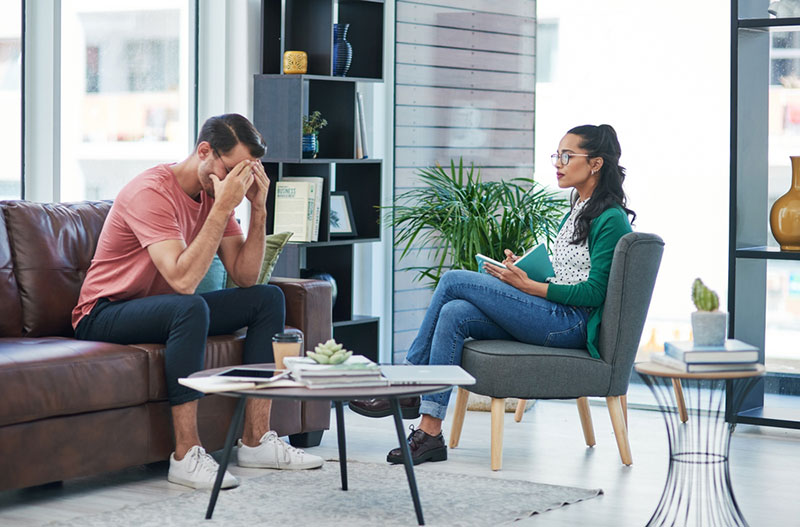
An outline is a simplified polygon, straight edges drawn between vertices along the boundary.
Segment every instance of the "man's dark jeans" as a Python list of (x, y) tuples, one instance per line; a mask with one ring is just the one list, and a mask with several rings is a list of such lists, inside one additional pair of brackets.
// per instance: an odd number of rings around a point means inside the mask
[(285, 305), (283, 293), (276, 285), (258, 285), (248, 288), (232, 288), (195, 295), (170, 294), (112, 302), (102, 298), (89, 314), (80, 321), (75, 333), (78, 339), (111, 342), (121, 344), (152, 343), (165, 343), (165, 371), (170, 405), (182, 404), (200, 398), (202, 394), (179, 384), (177, 379), (203, 369), (207, 336), (228, 334), (247, 326), (243, 358), (244, 364), (273, 362), (272, 335), (283, 331), (285, 320)]

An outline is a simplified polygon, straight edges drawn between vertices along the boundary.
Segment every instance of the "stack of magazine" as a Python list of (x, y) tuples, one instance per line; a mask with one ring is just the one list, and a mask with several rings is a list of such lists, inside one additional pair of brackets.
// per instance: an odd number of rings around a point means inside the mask
[(751, 371), (756, 370), (758, 366), (759, 352), (758, 348), (736, 339), (728, 339), (722, 346), (696, 346), (693, 341), (679, 341), (665, 342), (665, 353), (654, 353), (650, 356), (652, 361), (684, 372), (693, 373), (739, 371)]
[(334, 365), (320, 364), (309, 357), (288, 357), (284, 359), (285, 366), (291, 373), (292, 378), (311, 389), (348, 387), (385, 386), (390, 383), (381, 375), (380, 367), (375, 363), (362, 355), (353, 355), (342, 363)]

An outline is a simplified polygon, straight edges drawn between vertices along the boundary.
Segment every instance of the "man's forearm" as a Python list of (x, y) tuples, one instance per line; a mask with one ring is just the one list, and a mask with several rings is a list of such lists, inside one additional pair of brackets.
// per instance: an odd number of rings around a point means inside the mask
[(216, 253), (228, 222), (230, 213), (220, 208), (212, 207), (208, 217), (195, 238), (180, 255), (177, 263), (178, 269), (182, 270), (188, 287), (193, 292), (206, 274)]
[(239, 286), (246, 287), (254, 285), (256, 283), (260, 273), (263, 261), (265, 249), (266, 225), (266, 211), (251, 208), (250, 220), (247, 238), (237, 256), (234, 268), (235, 269), (234, 280)]

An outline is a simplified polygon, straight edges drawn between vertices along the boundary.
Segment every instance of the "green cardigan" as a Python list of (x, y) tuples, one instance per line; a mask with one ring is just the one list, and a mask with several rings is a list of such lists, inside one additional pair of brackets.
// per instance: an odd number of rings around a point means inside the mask
[[(632, 231), (628, 216), (620, 206), (614, 206), (606, 210), (590, 223), (588, 242), (591, 267), (587, 281), (572, 285), (549, 284), (546, 299), (567, 305), (593, 307), (587, 325), (587, 349), (592, 357), (600, 358), (597, 347), (599, 331), (611, 264), (616, 244), (622, 236)], [(559, 231), (570, 214), (568, 212), (560, 224)]]

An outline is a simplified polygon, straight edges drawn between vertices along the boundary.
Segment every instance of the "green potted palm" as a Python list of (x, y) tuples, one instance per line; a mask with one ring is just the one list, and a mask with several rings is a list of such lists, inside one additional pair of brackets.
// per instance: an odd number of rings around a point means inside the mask
[(321, 129), (328, 124), (319, 111), (315, 111), (308, 115), (302, 116), (302, 131), (303, 135), (302, 142), (302, 158), (316, 158), (319, 151), (319, 143), (318, 134)]
[(518, 254), (538, 243), (550, 244), (566, 211), (567, 201), (560, 193), (551, 191), (530, 178), (515, 178), (508, 181), (483, 181), (480, 170), (472, 165), (465, 169), (462, 158), (457, 165), (451, 159), (449, 171), (437, 164), (417, 172), (421, 185), (405, 193), (388, 210), (385, 222), (396, 228), (395, 247), (402, 247), (401, 259), (416, 249), (425, 248), (434, 250), (431, 265), (403, 268), (417, 271), (416, 280), (430, 280), (434, 288), (443, 273), (450, 269), (478, 270), (475, 254), (481, 253), (499, 260), (504, 259), (503, 250), (507, 248)]

